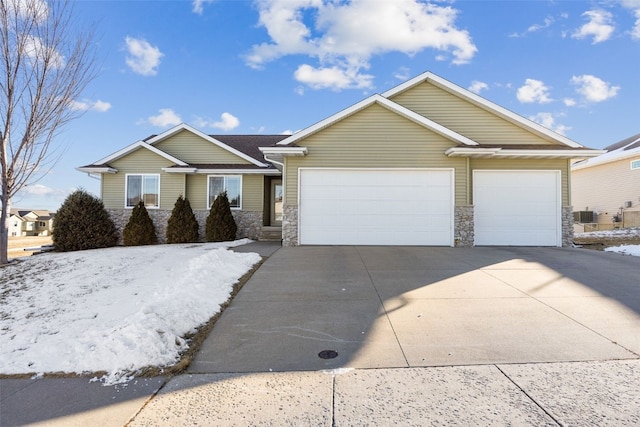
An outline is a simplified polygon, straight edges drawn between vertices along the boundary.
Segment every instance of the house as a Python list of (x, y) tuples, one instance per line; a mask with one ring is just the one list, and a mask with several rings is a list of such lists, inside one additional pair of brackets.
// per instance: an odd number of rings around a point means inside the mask
[(142, 199), (154, 223), (159, 239), (164, 239), (167, 222), (176, 201), (180, 195), (187, 198), (201, 226), (200, 235), (204, 237), (204, 226), (212, 203), (221, 191), (226, 191), (230, 202), (232, 213), (238, 226), (238, 236), (259, 239), (263, 234), (263, 230), (270, 231), (269, 227), (275, 227), (278, 232), (281, 224), (282, 183), (280, 171), (264, 158), (258, 147), (272, 145), (284, 139), (288, 135), (207, 135), (188, 125), (181, 124), (165, 132), (134, 143), (92, 164), (76, 168), (80, 171), (101, 176), (101, 196), (105, 207), (120, 230), (124, 228), (134, 206)]
[(37, 210), (11, 209), (9, 220), (9, 237), (26, 236), (50, 236), (53, 228), (53, 218), (54, 214), (47, 210)]
[(572, 197), (576, 222), (585, 225), (587, 230), (596, 229), (603, 230), (622, 227), (635, 227), (640, 226), (640, 133), (604, 148), (605, 153), (597, 157), (587, 159), (576, 162), (572, 165), (571, 174)]
[(456, 246), (493, 245), (562, 246), (571, 243), (573, 219), (570, 203), (569, 175), (571, 159), (591, 157), (600, 154), (478, 96), (431, 73), (427, 72), (382, 94), (376, 94), (293, 135), (211, 136), (184, 124), (134, 144), (78, 170), (101, 176), (102, 200), (119, 227), (123, 227), (134, 204), (143, 199), (161, 234), (176, 198), (182, 193), (189, 199), (202, 228), (210, 205), (220, 190), (226, 190), (233, 203), (232, 210), (239, 226), (238, 237), (258, 238), (264, 226), (280, 226), (283, 245), (423, 245)]

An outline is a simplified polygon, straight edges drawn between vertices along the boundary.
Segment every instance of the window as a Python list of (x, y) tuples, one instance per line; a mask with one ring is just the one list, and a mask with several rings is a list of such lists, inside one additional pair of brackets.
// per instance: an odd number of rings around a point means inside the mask
[(233, 209), (241, 209), (241, 193), (242, 183), (241, 176), (208, 176), (208, 200), (207, 205), (209, 209), (213, 202), (221, 192), (226, 191), (230, 206)]
[(133, 207), (139, 203), (142, 200), (147, 208), (159, 208), (159, 175), (131, 174), (126, 176), (126, 207)]
[(640, 160), (635, 160), (631, 161), (631, 169), (633, 170), (640, 169)]

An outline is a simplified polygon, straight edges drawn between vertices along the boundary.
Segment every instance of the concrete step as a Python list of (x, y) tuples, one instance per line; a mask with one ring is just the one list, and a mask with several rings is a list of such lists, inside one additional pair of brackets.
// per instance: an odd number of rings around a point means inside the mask
[(262, 227), (260, 235), (258, 241), (282, 241), (282, 227), (276, 227), (266, 226)]

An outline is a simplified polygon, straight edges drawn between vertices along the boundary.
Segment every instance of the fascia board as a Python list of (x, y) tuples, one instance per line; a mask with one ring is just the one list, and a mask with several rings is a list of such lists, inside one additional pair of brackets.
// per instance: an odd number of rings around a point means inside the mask
[(147, 139), (147, 144), (154, 145), (163, 140), (178, 133), (183, 130), (186, 130), (211, 143), (253, 164), (257, 166), (264, 167), (269, 166), (240, 151), (235, 149), (212, 137), (200, 131), (185, 123), (182, 123), (148, 140)]
[(594, 157), (601, 155), (604, 151), (587, 149), (583, 150), (529, 150), (501, 148), (483, 148), (473, 149), (461, 147), (454, 147), (447, 150), (445, 154), (450, 157), (456, 157), (511, 158), (561, 158), (574, 159)]
[(478, 145), (478, 143), (451, 130), (392, 101), (378, 94), (375, 94), (367, 98), (297, 133), (292, 135), (276, 144), (285, 146), (295, 142), (321, 130), (331, 125), (376, 103), (421, 125), (447, 138), (465, 145), (473, 146)]
[(426, 81), (430, 81), (435, 83), (458, 95), (482, 106), (488, 110), (492, 111), (498, 115), (538, 133), (542, 134), (558, 142), (573, 148), (581, 148), (583, 146), (568, 138), (556, 133), (541, 125), (525, 118), (507, 109), (444, 79), (430, 72), (426, 72), (404, 83), (383, 93), (382, 96), (388, 98), (405, 91), (413, 87)]
[(259, 169), (209, 169), (187, 168), (163, 168), (162, 171), (169, 173), (206, 174), (221, 174), (226, 175), (230, 174), (239, 175), (239, 174), (246, 175), (282, 175), (277, 169), (257, 170)]

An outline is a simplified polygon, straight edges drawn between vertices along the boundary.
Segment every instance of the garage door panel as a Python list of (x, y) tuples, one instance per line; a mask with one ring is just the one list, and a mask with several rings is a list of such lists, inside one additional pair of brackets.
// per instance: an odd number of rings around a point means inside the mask
[(556, 171), (474, 171), (474, 236), (476, 245), (554, 246), (561, 246), (560, 197), (560, 173)]
[(300, 244), (349, 244), (372, 245), (441, 245), (450, 246), (452, 242), (453, 170), (381, 170), (303, 169), (300, 173), (300, 187), (299, 238)]

